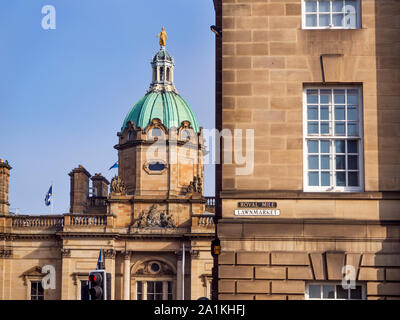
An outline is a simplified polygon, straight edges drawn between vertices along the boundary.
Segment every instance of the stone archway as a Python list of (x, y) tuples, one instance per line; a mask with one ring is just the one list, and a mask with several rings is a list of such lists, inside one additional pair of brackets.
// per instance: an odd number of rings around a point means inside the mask
[(163, 300), (172, 299), (175, 297), (176, 287), (176, 267), (169, 261), (167, 259), (155, 256), (151, 256), (140, 259), (131, 267), (131, 299), (136, 300)]

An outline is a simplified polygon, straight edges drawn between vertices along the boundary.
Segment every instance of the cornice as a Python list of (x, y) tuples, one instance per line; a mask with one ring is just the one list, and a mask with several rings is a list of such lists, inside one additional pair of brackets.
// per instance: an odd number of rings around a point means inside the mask
[(13, 249), (11, 248), (0, 248), (0, 258), (4, 258), (9, 259), (7, 258), (12, 258), (13, 253)]
[(14, 234), (10, 233), (1, 233), (0, 236), (0, 240), (7, 241), (11, 241), (15, 240), (16, 236)]
[(129, 234), (123, 233), (110, 232), (106, 233), (90, 232), (85, 232), (58, 232), (54, 234), (14, 234), (0, 235), (0, 239), (9, 241), (22, 240), (48, 240), (59, 241), (72, 238), (83, 238), (87, 239), (96, 238), (111, 239), (115, 240), (124, 239), (175, 239), (184, 237), (185, 238), (210, 238), (214, 236), (215, 232), (203, 233), (189, 233), (185, 232), (177, 233), (157, 234), (149, 233), (150, 234), (142, 233), (143, 234), (133, 233)]
[(76, 173), (81, 173), (85, 174), (89, 179), (91, 176), (91, 175), (83, 166), (79, 165), (78, 167), (73, 169), (69, 174), (69, 176), (72, 176)]
[(400, 220), (366, 220), (344, 219), (333, 219), (329, 218), (325, 219), (307, 218), (273, 218), (275, 219), (263, 218), (224, 218), (224, 217), (218, 220), (219, 225), (224, 223), (229, 224), (256, 224), (260, 225), (265, 224), (271, 225), (272, 224), (308, 224), (335, 225), (375, 225), (386, 226), (395, 225), (400, 226)]
[(274, 237), (256, 236), (242, 237), (237, 237), (227, 236), (227, 237), (219, 235), (219, 239), (225, 241), (273, 241), (286, 242), (290, 241), (297, 242), (322, 242), (320, 241), (327, 242), (354, 242), (385, 243), (386, 246), (390, 243), (394, 243), (398, 244), (399, 240), (397, 239), (361, 237), (338, 237), (336, 238), (331, 236), (327, 237), (315, 236), (309, 237), (311, 236), (300, 237), (302, 236), (296, 237), (284, 237), (280, 236)]
[[(134, 140), (128, 141), (124, 143), (115, 145), (114, 147), (116, 150), (120, 150), (127, 149), (127, 148), (141, 145), (150, 146), (154, 144), (157, 140), (148, 140), (140, 139), (138, 140)], [(189, 141), (175, 140), (174, 143), (175, 144), (179, 146), (184, 146), (191, 149), (199, 150), (203, 150), (203, 146), (200, 143), (196, 144)], [(164, 140), (166, 146), (169, 146), (170, 143), (168, 139)]]
[(224, 200), (243, 199), (285, 199), (292, 200), (290, 199), (319, 200), (400, 200), (400, 191), (385, 191), (381, 192), (377, 191), (370, 191), (353, 193), (345, 192), (305, 192), (297, 190), (290, 191), (286, 190), (273, 190), (269, 191), (261, 190), (224, 190), (220, 192), (220, 198)]
[(87, 231), (85, 232), (61, 232), (57, 233), (57, 237), (58, 235), (61, 239), (76, 238), (98, 238), (115, 239), (119, 238), (119, 234), (114, 232), (104, 233), (93, 232), (88, 233)]
[(57, 235), (55, 234), (57, 233), (51, 234), (27, 234), (13, 233), (5, 236), (1, 236), (0, 234), (0, 239), (9, 240), (7, 241), (24, 240), (39, 240), (37, 239), (44, 240), (49, 239), (57, 241), (58, 240), (59, 240)]
[(159, 197), (154, 199), (148, 198), (143, 198), (140, 196), (135, 196), (133, 195), (131, 199), (130, 198), (131, 203), (198, 203), (203, 204), (207, 202), (207, 201), (205, 197), (193, 198), (181, 198), (163, 197)]
[(172, 234), (173, 233), (169, 234), (121, 234), (119, 238), (119, 239), (123, 240), (132, 239), (145, 239), (149, 240), (154, 239), (160, 240), (158, 239), (168, 239), (172, 238), (175, 239), (184, 237), (184, 235), (183, 233), (177, 234), (178, 233)]
[[(127, 195), (130, 197), (123, 198), (119, 197), (115, 198), (108, 198), (107, 202), (112, 203), (126, 203), (128, 202), (132, 204), (135, 203), (196, 203), (203, 204), (207, 203), (207, 199), (203, 196), (196, 198), (191, 197), (183, 198), (165, 197), (161, 197), (157, 196), (156, 198), (146, 198), (139, 195)], [(186, 195), (181, 195), (184, 196)]]
[(185, 234), (185, 237), (192, 239), (193, 238), (212, 238), (212, 240), (215, 236), (215, 232), (212, 232), (208, 233), (189, 233)]

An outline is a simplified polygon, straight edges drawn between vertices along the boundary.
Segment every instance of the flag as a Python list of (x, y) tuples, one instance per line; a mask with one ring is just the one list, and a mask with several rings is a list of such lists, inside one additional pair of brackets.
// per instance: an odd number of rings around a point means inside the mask
[(118, 162), (119, 161), (115, 162), (116, 163), (112, 165), (109, 169), (110, 170), (114, 168), (118, 168)]
[(48, 206), (51, 204), (52, 198), (52, 185), (51, 185), (46, 195), (45, 200), (45, 205)]
[(96, 268), (96, 270), (103, 270), (105, 269), (103, 259), (103, 249), (100, 249), (98, 260)]

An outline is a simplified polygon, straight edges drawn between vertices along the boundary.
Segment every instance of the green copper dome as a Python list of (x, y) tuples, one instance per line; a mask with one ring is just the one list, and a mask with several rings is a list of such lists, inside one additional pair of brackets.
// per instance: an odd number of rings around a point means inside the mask
[(145, 128), (149, 125), (154, 118), (160, 119), (162, 124), (169, 129), (172, 127), (180, 127), (183, 121), (189, 121), (191, 126), (196, 132), (200, 131), (199, 125), (195, 115), (190, 107), (182, 97), (178, 93), (174, 85), (174, 59), (167, 51), (163, 45), (156, 54), (151, 61), (152, 71), (152, 81), (146, 95), (137, 102), (125, 118), (121, 131), (123, 132), (128, 122), (132, 121), (136, 127)]
[(152, 119), (157, 118), (169, 129), (172, 127), (179, 127), (183, 121), (189, 121), (193, 129), (197, 132), (199, 132), (199, 125), (195, 115), (191, 108), (180, 95), (172, 91), (151, 91), (137, 102), (125, 118), (121, 131), (123, 131), (129, 121), (133, 121), (134, 125), (137, 127), (145, 128), (150, 123)]

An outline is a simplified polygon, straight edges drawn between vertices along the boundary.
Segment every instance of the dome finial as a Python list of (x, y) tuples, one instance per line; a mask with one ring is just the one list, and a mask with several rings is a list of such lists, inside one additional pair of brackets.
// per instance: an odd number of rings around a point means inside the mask
[(151, 62), (152, 68), (153, 69), (152, 76), (152, 82), (148, 91), (148, 92), (155, 91), (155, 92), (164, 91), (173, 92), (178, 93), (174, 85), (174, 60), (165, 48), (166, 42), (168, 38), (164, 27), (162, 27), (162, 31), (156, 36), (160, 38), (160, 49), (153, 58)]
[(162, 31), (155, 37), (160, 37), (160, 41), (159, 41), (161, 48), (165, 48), (166, 44), (166, 41), (168, 38), (167, 34), (164, 27), (162, 27)]

